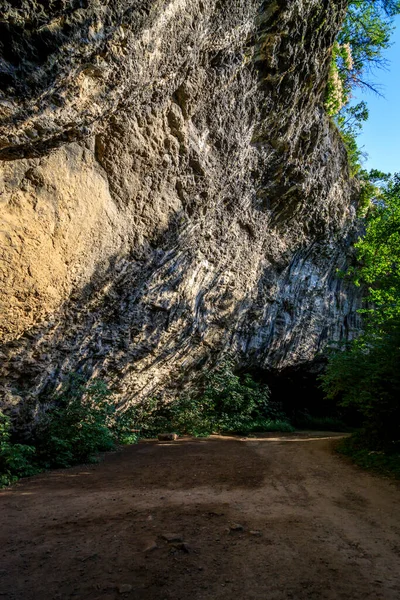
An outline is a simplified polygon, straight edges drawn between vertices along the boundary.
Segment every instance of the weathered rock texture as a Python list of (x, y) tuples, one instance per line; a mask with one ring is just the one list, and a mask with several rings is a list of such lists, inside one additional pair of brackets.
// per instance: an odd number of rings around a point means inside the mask
[(224, 350), (234, 351), (241, 366), (279, 369), (310, 362), (329, 339), (346, 338), (357, 325), (358, 296), (335, 272), (345, 266), (354, 232), (356, 191), (349, 178), (345, 150), (322, 105), (332, 43), (343, 16), (345, 1), (290, 0), (95, 0), (3, 3), (0, 114), (2, 233), (2, 377), (6, 402), (18, 404), (19, 398), (41, 395), (65, 372), (80, 369), (112, 380), (125, 399), (132, 399), (169, 385), (179, 385), (179, 376), (214, 360)]

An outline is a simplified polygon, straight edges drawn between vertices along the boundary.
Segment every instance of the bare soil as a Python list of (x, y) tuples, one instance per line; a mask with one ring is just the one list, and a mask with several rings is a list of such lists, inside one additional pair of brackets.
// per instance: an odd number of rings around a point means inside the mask
[(0, 598), (10, 600), (82, 599), (87, 600), (174, 600), (229, 599), (264, 600), (360, 599), (398, 600), (400, 596), (400, 490), (398, 484), (365, 473), (331, 452), (335, 434), (294, 434), (279, 436), (272, 434), (255, 439), (225, 438), (185, 439), (174, 442), (144, 442), (109, 455), (99, 464), (51, 472), (25, 480), (0, 493)]

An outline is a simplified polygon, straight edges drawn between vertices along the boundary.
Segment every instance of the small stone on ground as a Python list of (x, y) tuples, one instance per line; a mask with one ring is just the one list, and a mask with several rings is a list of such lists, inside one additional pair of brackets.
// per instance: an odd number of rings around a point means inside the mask
[(128, 584), (122, 584), (118, 586), (118, 592), (121, 594), (123, 594), (131, 592), (133, 588), (132, 585)]

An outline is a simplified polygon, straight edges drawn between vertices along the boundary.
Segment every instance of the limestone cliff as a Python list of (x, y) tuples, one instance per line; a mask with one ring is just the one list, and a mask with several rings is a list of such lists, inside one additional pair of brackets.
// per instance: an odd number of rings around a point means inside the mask
[(335, 272), (347, 263), (354, 234), (356, 190), (349, 177), (345, 148), (322, 106), (332, 44), (345, 10), (345, 0), (93, 0), (1, 1), (0, 134), (2, 231), (1, 264), (1, 376), (5, 403), (21, 406), (20, 399), (39, 398), (65, 372), (82, 369), (112, 381), (125, 400), (179, 384), (180, 375), (213, 362), (222, 351), (231, 350), (242, 366), (277, 370), (310, 362), (329, 339), (346, 338), (357, 325), (356, 309), (360, 298)]

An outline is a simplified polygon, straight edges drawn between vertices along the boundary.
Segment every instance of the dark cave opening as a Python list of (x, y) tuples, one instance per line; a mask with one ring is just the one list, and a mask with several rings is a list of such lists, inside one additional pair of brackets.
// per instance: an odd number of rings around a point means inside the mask
[(283, 411), (294, 426), (301, 428), (316, 425), (320, 422), (329, 427), (329, 419), (333, 428), (341, 426), (353, 428), (360, 426), (360, 415), (353, 409), (342, 407), (335, 401), (325, 398), (319, 377), (324, 368), (325, 362), (320, 360), (298, 366), (288, 367), (281, 370), (267, 370), (260, 368), (253, 368), (245, 370), (257, 381), (267, 384), (270, 390), (271, 401), (281, 406)]

